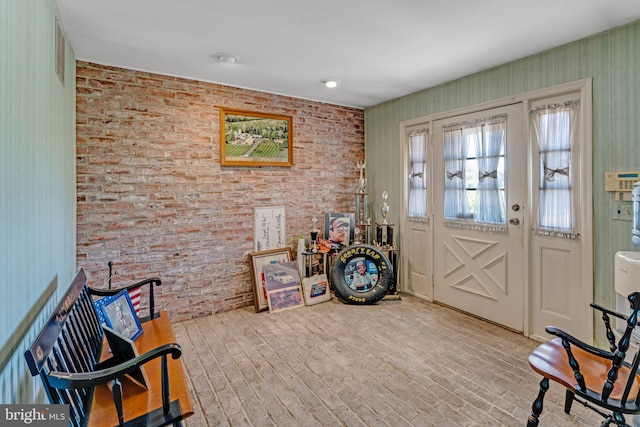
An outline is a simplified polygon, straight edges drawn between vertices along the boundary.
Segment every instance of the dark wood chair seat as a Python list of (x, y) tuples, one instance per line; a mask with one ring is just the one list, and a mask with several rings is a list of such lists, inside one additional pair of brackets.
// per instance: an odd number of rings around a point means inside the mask
[[(544, 396), (549, 387), (549, 380), (561, 384), (566, 390), (564, 411), (569, 414), (575, 400), (604, 418), (600, 426), (604, 427), (613, 424), (620, 427), (628, 427), (624, 414), (640, 414), (640, 377), (638, 371), (640, 356), (637, 349), (630, 364), (626, 361), (630, 346), (632, 333), (637, 324), (637, 318), (640, 308), (640, 293), (634, 292), (628, 296), (631, 308), (631, 315), (627, 316), (604, 308), (596, 304), (590, 304), (593, 308), (601, 312), (605, 327), (609, 350), (604, 350), (587, 344), (559, 329), (547, 326), (547, 332), (557, 337), (538, 346), (529, 356), (529, 363), (533, 370), (543, 376), (538, 395), (532, 406), (532, 412), (527, 422), (527, 427), (536, 427), (539, 423), (539, 417), (543, 409)], [(610, 316), (626, 320), (626, 327), (618, 343), (612, 329)]]
[[(574, 389), (577, 385), (574, 373), (569, 364), (567, 353), (562, 344), (562, 338), (555, 338), (537, 348), (529, 355), (529, 363), (533, 370), (546, 377), (565, 386), (569, 389)], [(611, 360), (601, 358), (579, 348), (574, 348), (573, 353), (580, 366), (580, 370), (584, 376), (586, 384), (596, 385), (600, 388), (606, 382), (608, 372), (611, 367)], [(618, 378), (611, 393), (610, 398), (614, 400), (620, 400), (630, 373), (629, 367), (622, 365), (618, 373)], [(638, 393), (638, 383), (636, 383), (629, 396), (628, 400), (634, 400)], [(636, 380), (640, 379), (636, 373)]]

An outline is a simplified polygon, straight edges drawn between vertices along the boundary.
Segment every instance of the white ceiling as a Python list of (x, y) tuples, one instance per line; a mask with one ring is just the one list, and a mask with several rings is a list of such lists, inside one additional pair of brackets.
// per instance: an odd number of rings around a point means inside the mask
[[(335, 104), (364, 108), (508, 62), (640, 19), (640, 0), (292, 0), (56, 0), (66, 34), (77, 59), (81, 60), (245, 88)], [(212, 56), (221, 51), (239, 56), (238, 64), (219, 64)], [(320, 82), (328, 77), (342, 80), (337, 88), (327, 89)]]

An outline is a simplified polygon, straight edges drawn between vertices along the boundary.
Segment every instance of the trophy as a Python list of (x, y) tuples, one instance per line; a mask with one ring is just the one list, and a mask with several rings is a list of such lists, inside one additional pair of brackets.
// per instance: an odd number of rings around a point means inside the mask
[(381, 214), (383, 219), (382, 223), (376, 223), (376, 241), (377, 245), (383, 248), (393, 248), (393, 230), (394, 224), (388, 223), (387, 217), (390, 211), (390, 207), (387, 202), (388, 192), (385, 190), (382, 194), (383, 199), (383, 203), (381, 206)]
[(356, 226), (354, 229), (354, 244), (358, 244), (362, 243), (362, 229), (361, 231), (360, 227)]
[(365, 193), (366, 181), (364, 177), (364, 171), (366, 163), (365, 161), (360, 161), (360, 160), (357, 162), (357, 166), (359, 170), (360, 175), (359, 179), (356, 180), (358, 185), (357, 194), (361, 194)]
[(370, 223), (366, 222), (368, 214), (367, 209), (368, 202), (367, 200), (368, 196), (366, 190), (366, 184), (367, 180), (364, 177), (364, 171), (366, 163), (364, 160), (358, 160), (357, 165), (359, 172), (359, 179), (356, 179), (357, 185), (357, 191), (354, 193), (355, 197), (355, 205), (356, 211), (355, 218), (356, 222), (354, 230), (354, 243), (369, 243), (370, 237)]
[(316, 253), (317, 251), (317, 243), (319, 230), (317, 229), (316, 224), (318, 220), (316, 216), (312, 216), (313, 227), (311, 231), (310, 230), (311, 238), (311, 244), (312, 242), (311, 252)]
[(383, 224), (388, 224), (387, 217), (389, 213), (390, 209), (389, 205), (387, 204), (388, 192), (385, 190), (382, 194), (383, 199), (384, 201), (381, 207), (381, 212), (383, 219), (382, 225)]

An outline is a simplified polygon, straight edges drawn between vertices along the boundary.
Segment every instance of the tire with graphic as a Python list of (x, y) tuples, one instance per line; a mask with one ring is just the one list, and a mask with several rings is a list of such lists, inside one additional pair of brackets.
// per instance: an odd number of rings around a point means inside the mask
[(343, 248), (335, 258), (331, 267), (331, 284), (336, 295), (341, 301), (351, 304), (374, 304), (380, 300), (388, 293), (393, 273), (392, 266), (388, 258), (378, 249), (370, 245), (358, 244)]

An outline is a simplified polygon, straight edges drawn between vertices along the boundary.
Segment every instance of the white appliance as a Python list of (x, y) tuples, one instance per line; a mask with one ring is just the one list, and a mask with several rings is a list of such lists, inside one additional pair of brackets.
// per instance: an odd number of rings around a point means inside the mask
[(632, 192), (632, 244), (637, 247), (640, 246), (640, 182), (636, 182), (633, 187)]
[[(624, 251), (620, 251), (615, 254), (615, 272), (614, 277), (616, 296), (616, 311), (623, 314), (630, 314), (630, 309), (629, 302), (626, 296), (635, 291), (640, 291), (640, 252)], [(632, 345), (636, 346), (640, 344), (640, 332), (638, 327), (636, 327), (632, 339)], [(620, 336), (626, 325), (623, 320), (617, 319), (616, 329)]]

